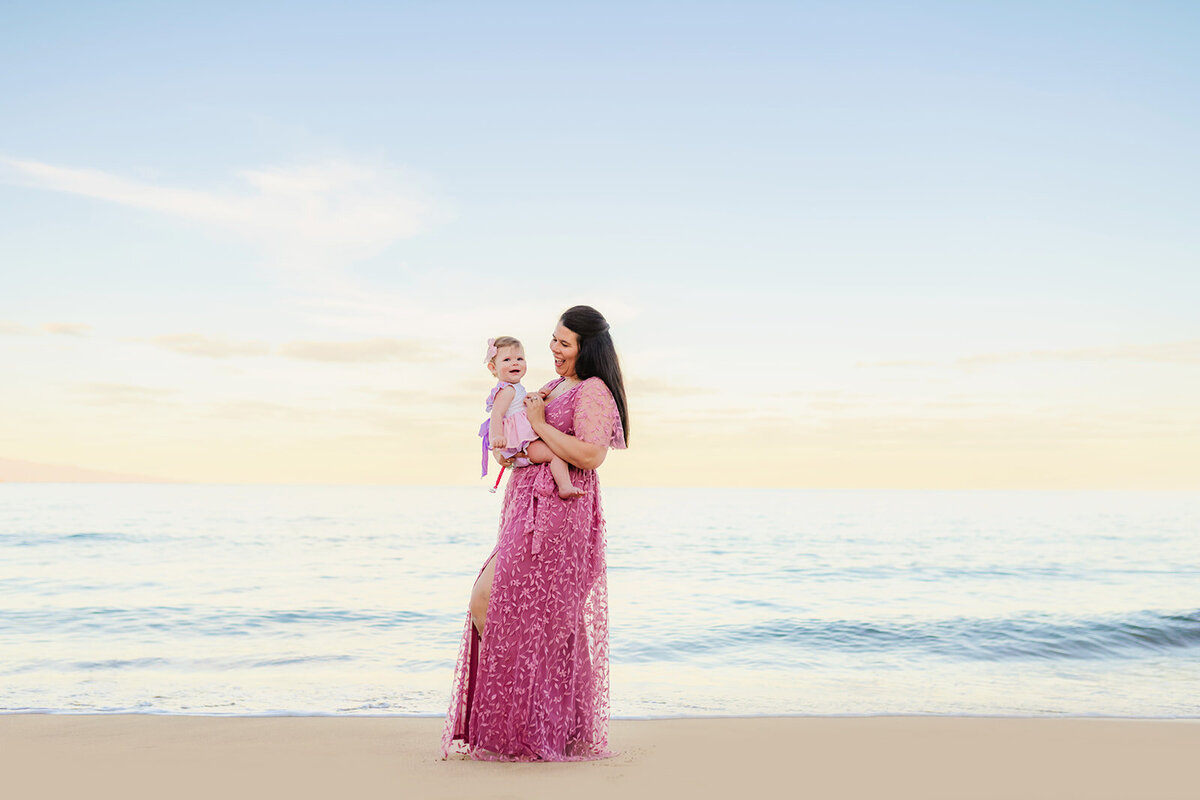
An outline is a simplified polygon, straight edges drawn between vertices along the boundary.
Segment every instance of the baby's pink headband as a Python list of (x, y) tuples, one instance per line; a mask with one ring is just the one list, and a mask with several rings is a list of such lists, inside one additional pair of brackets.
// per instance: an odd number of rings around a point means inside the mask
[(488, 338), (488, 345), (487, 356), (485, 360), (485, 364), (490, 364), (497, 354), (497, 349), (494, 343), (496, 339), (492, 338)]

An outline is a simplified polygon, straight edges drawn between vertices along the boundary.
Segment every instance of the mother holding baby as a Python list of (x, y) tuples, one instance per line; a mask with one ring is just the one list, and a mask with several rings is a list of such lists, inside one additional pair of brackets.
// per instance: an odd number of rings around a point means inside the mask
[[(504, 497), (497, 545), (480, 570), (471, 597), (442, 740), (443, 759), (453, 750), (484, 760), (551, 761), (587, 760), (609, 756), (607, 740), (609, 711), (608, 622), (604, 525), (596, 469), (604, 460), (609, 447), (624, 448), (628, 424), (626, 399), (618, 360), (605, 318), (590, 306), (575, 306), (561, 315), (550, 344), (558, 377), (525, 399), (526, 415), (532, 428), (554, 454), (569, 464), (570, 482), (583, 493), (563, 500), (547, 463), (513, 469)], [(514, 463), (497, 453), (496, 460), (507, 467)]]

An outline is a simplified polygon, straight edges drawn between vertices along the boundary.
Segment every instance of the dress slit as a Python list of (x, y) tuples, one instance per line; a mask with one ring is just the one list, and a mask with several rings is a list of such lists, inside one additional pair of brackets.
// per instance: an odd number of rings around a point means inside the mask
[[(476, 628), (471, 614), (468, 611), (468, 623), (470, 640), (469, 649), (467, 679), (465, 691), (465, 705), (457, 729), (454, 733), (454, 738), (466, 742), (470, 742), (470, 722), (477, 677), (482, 637)], [(496, 572), (499, 568), (499, 546), (497, 546), (483, 563), (476, 577), (477, 581), (494, 557), (496, 560)], [(489, 606), (487, 614), (491, 616), (491, 594), (489, 594)], [(495, 583), (495, 570), (493, 576), (493, 590)]]

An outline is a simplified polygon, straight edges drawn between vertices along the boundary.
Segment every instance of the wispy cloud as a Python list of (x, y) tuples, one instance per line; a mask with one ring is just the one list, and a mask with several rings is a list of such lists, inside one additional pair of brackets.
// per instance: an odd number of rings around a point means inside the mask
[(92, 326), (80, 323), (50, 322), (43, 324), (42, 329), (48, 333), (59, 335), (84, 336), (88, 334), (91, 330)]
[(174, 390), (128, 384), (110, 383), (88, 383), (76, 386), (76, 391), (88, 403), (92, 405), (113, 406), (144, 405), (158, 402), (175, 393)]
[(955, 363), (959, 366), (976, 366), (1025, 361), (1108, 361), (1119, 360), (1149, 362), (1188, 364), (1200, 364), (1200, 339), (1177, 342), (1054, 350), (1040, 350), (984, 354), (958, 359)]
[(714, 388), (673, 382), (651, 377), (637, 377), (631, 376), (628, 380), (627, 390), (631, 394), (646, 396), (668, 397), (672, 398), (710, 394), (714, 392)]
[(483, 407), (490, 384), (476, 382), (469, 387), (449, 385), (440, 390), (425, 388), (382, 389), (366, 388), (361, 390), (376, 402), (392, 407), (435, 404), (440, 405), (468, 405)]
[(28, 330), (25, 326), (15, 323), (4, 321), (0, 321), (0, 334), (7, 335), (20, 335), (28, 332)]
[(250, 356), (274, 356), (297, 360), (331, 363), (429, 362), (447, 357), (445, 353), (418, 340), (383, 338), (348, 341), (292, 341), (273, 346), (266, 342), (250, 340), (238, 341), (195, 333), (157, 335), (144, 341), (183, 355), (219, 359)]
[(855, 367), (866, 367), (913, 367), (936, 366), (938, 362), (917, 360), (890, 360), (886, 361), (866, 362), (856, 362)]
[(158, 335), (148, 340), (151, 343), (178, 353), (195, 356), (220, 359), (243, 356), (265, 355), (271, 350), (268, 344), (255, 341), (232, 341), (222, 338), (192, 333)]
[(374, 256), (396, 241), (415, 235), (431, 223), (435, 210), (413, 176), (397, 168), (332, 160), (316, 163), (243, 170), (236, 174), (245, 187), (240, 191), (215, 191), (159, 185), (104, 171), (63, 166), (0, 156), (0, 181), (83, 196), (181, 218), (245, 240), (258, 247), (275, 266), (305, 271), (341, 266)]
[(220, 402), (209, 406), (204, 412), (206, 416), (233, 421), (271, 421), (296, 423), (310, 425), (328, 418), (329, 412), (324, 410), (257, 400), (236, 400)]
[(437, 360), (445, 355), (418, 341), (383, 338), (374, 338), (369, 340), (337, 342), (301, 341), (285, 343), (279, 346), (277, 353), (284, 357), (301, 360), (338, 363), (372, 363), (396, 361), (413, 362), (427, 362)]
[(1053, 361), (1129, 361), (1153, 363), (1200, 364), (1200, 339), (1173, 342), (1064, 349), (1049, 349), (987, 353), (963, 357), (947, 362), (923, 360), (902, 360), (855, 363), (857, 367), (923, 367), (938, 366), (975, 367), (1018, 362)]

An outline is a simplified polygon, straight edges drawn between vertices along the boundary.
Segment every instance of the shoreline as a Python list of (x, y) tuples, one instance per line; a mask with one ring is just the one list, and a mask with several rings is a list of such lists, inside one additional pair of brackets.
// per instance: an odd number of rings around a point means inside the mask
[[(712, 714), (644, 715), (614, 715), (609, 718), (614, 722), (641, 722), (703, 720), (812, 719), (877, 719), (898, 718), (921, 719), (956, 719), (1081, 720), (1190, 722), (1200, 723), (1200, 714), (1171, 716), (1137, 715), (1116, 715), (1097, 713), (1050, 713), (1038, 715), (1020, 714), (885, 712), (834, 714), (809, 714), (798, 712), (769, 714)], [(107, 711), (56, 709), (52, 710), (0, 710), (0, 716), (91, 716), (168, 717), (228, 719), (243, 718), (261, 719), (266, 718), (292, 719), (299, 718), (390, 719), (404, 720), (445, 719), (445, 713), (351, 714), (334, 712), (296, 712), (276, 711), (256, 713), (228, 713), (161, 711)]]
[(292, 799), (328, 796), (450, 798), (473, 797), (664, 797), (686, 793), (700, 797), (782, 793), (786, 796), (854, 798), (1059, 798), (1063, 797), (1164, 799), (1196, 796), (1191, 755), (1200, 750), (1200, 718), (887, 716), (798, 717), (794, 716), (613, 720), (609, 739), (616, 756), (599, 761), (564, 763), (490, 763), (454, 756), (440, 760), (441, 717), (242, 716), (94, 713), (0, 714), (0, 764), (7, 789), (17, 797), (287, 797)]

